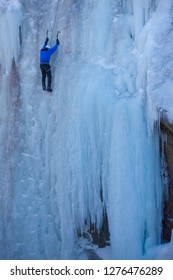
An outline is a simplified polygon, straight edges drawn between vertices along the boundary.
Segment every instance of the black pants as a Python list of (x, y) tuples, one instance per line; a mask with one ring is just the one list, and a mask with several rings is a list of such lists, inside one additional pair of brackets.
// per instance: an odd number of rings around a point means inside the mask
[(48, 81), (47, 88), (51, 88), (51, 79), (52, 81), (51, 66), (48, 64), (40, 64), (40, 66), (42, 74), (42, 86), (43, 88), (46, 87), (46, 75), (48, 79)]

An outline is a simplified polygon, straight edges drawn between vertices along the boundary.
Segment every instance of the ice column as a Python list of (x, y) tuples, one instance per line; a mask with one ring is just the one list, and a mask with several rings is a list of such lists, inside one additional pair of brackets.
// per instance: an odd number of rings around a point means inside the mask
[(5, 5), (5, 1), (4, 4), (1, 4), (0, 9), (0, 33), (1, 39), (0, 58), (0, 62), (1, 66), (5, 71), (9, 71), (11, 67), (13, 59), (17, 61), (19, 55), (20, 49), (20, 36), (19, 38), (20, 31), (20, 27), (22, 19), (22, 7), (20, 3), (17, 0), (13, 1), (8, 1)]

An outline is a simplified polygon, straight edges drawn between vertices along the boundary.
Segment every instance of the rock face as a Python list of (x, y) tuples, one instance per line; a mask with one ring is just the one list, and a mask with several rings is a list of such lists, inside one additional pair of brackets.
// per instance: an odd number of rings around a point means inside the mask
[(166, 119), (162, 119), (160, 127), (161, 127), (161, 133), (166, 133), (167, 139), (166, 143), (164, 145), (164, 152), (165, 158), (167, 165), (169, 179), (168, 186), (168, 191), (167, 196), (165, 196), (164, 210), (163, 221), (163, 241), (170, 241), (171, 239), (171, 231), (173, 228), (173, 124), (170, 124)]

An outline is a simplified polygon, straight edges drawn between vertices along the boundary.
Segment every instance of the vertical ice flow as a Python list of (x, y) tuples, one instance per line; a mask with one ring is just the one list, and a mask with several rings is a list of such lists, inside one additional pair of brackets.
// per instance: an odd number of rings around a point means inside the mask
[[(136, 80), (139, 70), (137, 45), (143, 27), (150, 18), (159, 1), (115, 1), (111, 0), (61, 1), (41, 1), (8, 1), (8, 6), (1, 6), (1, 32), (9, 31), (0, 52), (1, 75), (0, 80), (1, 85), (0, 98), (5, 109), (0, 112), (1, 147), (0, 154), (5, 161), (1, 164), (0, 179), (2, 184), (0, 191), (1, 208), (0, 215), (0, 258), (17, 259), (76, 259), (80, 248), (76, 247), (79, 232), (89, 230), (91, 222), (99, 232), (102, 225), (104, 213), (107, 212), (110, 233), (111, 259), (141, 259), (146, 251), (153, 246), (160, 243), (162, 205), (159, 157), (159, 136), (155, 127), (150, 130), (146, 99), (140, 96), (142, 82), (145, 74), (141, 71), (136, 84)], [(53, 29), (52, 44), (54, 43), (57, 25), (61, 31), (59, 52), (52, 59), (53, 81), (53, 95), (49, 96), (41, 91), (39, 61), (39, 49), (44, 43), (46, 26)], [(19, 27), (22, 34), (22, 47), (20, 50)], [(22, 13), (25, 19), (21, 23)], [(14, 76), (7, 75), (11, 71)], [(5, 55), (7, 48), (9, 55)]]

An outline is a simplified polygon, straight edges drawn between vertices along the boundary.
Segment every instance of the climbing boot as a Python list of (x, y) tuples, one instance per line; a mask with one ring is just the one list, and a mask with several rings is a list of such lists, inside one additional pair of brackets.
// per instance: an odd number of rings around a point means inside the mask
[(52, 92), (52, 90), (49, 86), (47, 89), (48, 92)]

